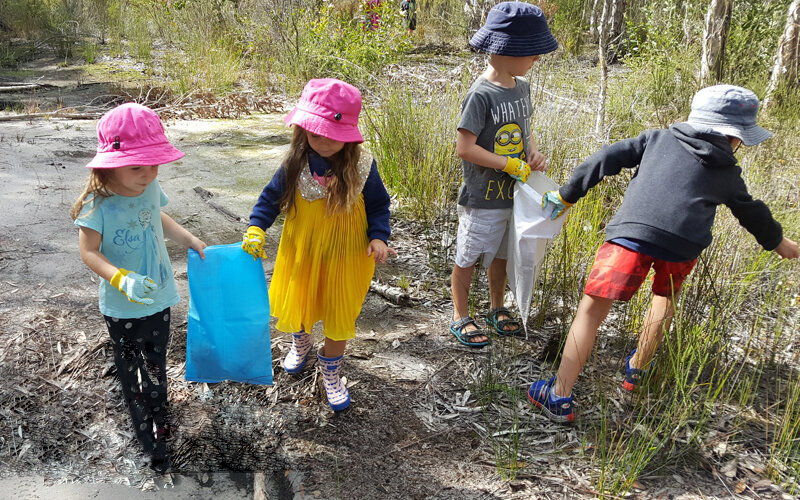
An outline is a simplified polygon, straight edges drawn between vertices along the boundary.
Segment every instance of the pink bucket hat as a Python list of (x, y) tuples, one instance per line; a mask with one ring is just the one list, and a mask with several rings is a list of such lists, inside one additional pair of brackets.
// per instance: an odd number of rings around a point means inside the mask
[(85, 166), (89, 168), (104, 169), (131, 166), (141, 166), (162, 165), (182, 158), (185, 154), (172, 146), (166, 136), (159, 116), (148, 107), (135, 103), (126, 103), (114, 108), (103, 115), (97, 125), (98, 146), (96, 156)]
[(304, 87), (300, 100), (284, 120), (287, 125), (297, 125), (306, 130), (329, 139), (344, 142), (355, 142), (360, 143), (364, 141), (357, 125), (362, 103), (360, 91), (355, 87), (341, 80), (326, 78), (328, 79), (312, 79)]

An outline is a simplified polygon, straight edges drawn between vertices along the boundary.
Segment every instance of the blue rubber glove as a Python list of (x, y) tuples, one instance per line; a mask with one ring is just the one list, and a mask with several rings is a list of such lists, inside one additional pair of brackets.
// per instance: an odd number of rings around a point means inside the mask
[(265, 232), (259, 226), (248, 226), (247, 232), (243, 235), (242, 248), (256, 260), (258, 258), (266, 259), (267, 255), (264, 250), (265, 237)]
[(518, 158), (512, 157), (507, 157), (506, 166), (501, 170), (513, 178), (525, 183), (532, 172), (530, 166)]
[(545, 192), (542, 199), (542, 209), (546, 211), (549, 204), (552, 205), (552, 211), (549, 219), (554, 220), (561, 216), (567, 209), (574, 204), (567, 202), (563, 199), (558, 191), (554, 190)]
[(156, 283), (148, 277), (119, 268), (110, 281), (110, 284), (114, 286), (127, 296), (128, 300), (132, 302), (145, 305), (149, 305), (153, 303), (153, 299), (142, 297), (157, 289)]

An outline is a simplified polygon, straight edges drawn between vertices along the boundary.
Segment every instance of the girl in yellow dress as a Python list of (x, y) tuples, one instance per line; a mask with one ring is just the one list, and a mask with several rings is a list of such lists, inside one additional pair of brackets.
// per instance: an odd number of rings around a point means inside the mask
[(323, 322), (325, 339), (323, 347), (317, 352), (329, 404), (334, 411), (341, 411), (350, 405), (349, 394), (339, 375), (347, 340), (355, 338), (355, 324), (374, 272), (375, 263), (384, 263), (389, 255), (397, 253), (386, 244), (390, 235), (389, 218), (389, 197), (372, 158), (361, 146), (363, 139), (357, 126), (362, 104), (360, 91), (351, 85), (337, 79), (314, 79), (306, 84), (299, 102), (284, 120), (287, 125), (295, 125), (290, 149), (282, 165), (262, 192), (250, 216), (250, 225), (243, 239), (242, 248), (255, 258), (266, 258), (264, 251), (265, 231), (282, 211), (286, 216), (269, 292), (272, 315), (277, 318), (276, 330), (292, 333), (292, 348), (282, 363), (287, 374), (302, 371), (313, 344), (310, 330), (319, 321)]

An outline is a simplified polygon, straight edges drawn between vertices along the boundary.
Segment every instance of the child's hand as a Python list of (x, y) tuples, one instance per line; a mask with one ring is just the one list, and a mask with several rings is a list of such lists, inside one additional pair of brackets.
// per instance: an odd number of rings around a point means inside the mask
[(548, 209), (548, 205), (552, 205), (552, 210), (549, 219), (554, 220), (561, 216), (567, 209), (574, 204), (564, 201), (559, 192), (556, 190), (554, 191), (549, 191), (545, 192), (542, 198), (542, 208), (545, 213)]
[(378, 239), (374, 239), (368, 244), (367, 255), (372, 257), (376, 263), (385, 263), (390, 253), (397, 257), (397, 252), (386, 244), (383, 240)]
[(512, 157), (507, 157), (506, 166), (501, 170), (513, 178), (524, 183), (527, 181), (531, 171), (531, 167), (526, 163), (518, 158)]
[(126, 295), (129, 301), (139, 304), (147, 305), (152, 304), (155, 300), (143, 296), (148, 294), (157, 289), (157, 285), (153, 280), (146, 276), (131, 272), (122, 268), (118, 269), (109, 282), (113, 286), (117, 288)]
[(797, 243), (789, 239), (784, 237), (781, 242), (774, 250), (778, 255), (785, 259), (797, 259), (800, 255), (800, 251)]
[(529, 157), (527, 162), (530, 167), (532, 171), (547, 172), (547, 167), (546, 160), (543, 154), (538, 151), (534, 149)]
[(194, 235), (188, 244), (189, 248), (193, 249), (200, 255), (201, 259), (204, 259), (204, 248), (208, 245)]
[(265, 232), (259, 226), (249, 226), (247, 232), (243, 235), (242, 248), (256, 260), (258, 258), (266, 259), (267, 256), (263, 248), (265, 241)]

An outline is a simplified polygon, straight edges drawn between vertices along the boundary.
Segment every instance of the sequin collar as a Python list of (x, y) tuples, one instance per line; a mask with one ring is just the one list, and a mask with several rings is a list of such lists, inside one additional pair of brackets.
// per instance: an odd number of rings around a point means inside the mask
[[(304, 166), (301, 171), (298, 181), (298, 188), (302, 197), (306, 200), (310, 202), (325, 198), (327, 193), (327, 189), (314, 179), (306, 157), (304, 161)], [(362, 150), (358, 164), (358, 172), (361, 185), (358, 192), (362, 191), (370, 172), (373, 160), (373, 158), (367, 151)]]

